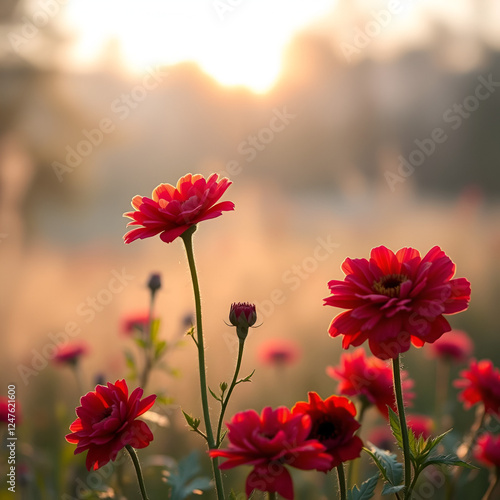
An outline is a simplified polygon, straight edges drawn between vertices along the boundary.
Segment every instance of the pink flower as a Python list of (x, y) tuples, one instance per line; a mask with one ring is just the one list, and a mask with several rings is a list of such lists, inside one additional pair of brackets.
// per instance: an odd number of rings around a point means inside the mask
[(296, 363), (300, 356), (300, 350), (296, 343), (288, 339), (281, 339), (277, 338), (275, 339), (271, 339), (266, 341), (261, 344), (258, 350), (258, 357), (261, 363), (278, 366)]
[(341, 266), (346, 276), (343, 281), (333, 280), (328, 283), (332, 295), (324, 300), (326, 305), (348, 309), (333, 319), (328, 332), (333, 337), (344, 335), (342, 345), (345, 350), (351, 345), (358, 346), (368, 340), (370, 349), (374, 355), (382, 359), (396, 358), (399, 354), (408, 350), (411, 342), (418, 347), (434, 342), (445, 332), (452, 329), (443, 315), (456, 313), (467, 309), (470, 298), (470, 284), (465, 278), (451, 279), (455, 272), (455, 265), (438, 246), (434, 247), (422, 258), (417, 250), (410, 248), (402, 248), (396, 254), (382, 245), (371, 250), (370, 260), (347, 258)]
[(118, 452), (127, 445), (137, 449), (147, 447), (154, 438), (146, 422), (135, 419), (152, 407), (156, 398), (155, 394), (140, 400), (144, 391), (140, 388), (136, 388), (129, 397), (127, 383), (123, 380), (119, 380), (114, 384), (107, 382), (107, 387), (98, 385), (94, 391), (88, 393), (81, 398), (81, 406), (76, 408), (77, 419), (70, 426), (71, 434), (66, 435), (66, 441), (77, 444), (75, 454), (87, 451), (86, 466), (88, 470), (96, 470), (111, 461), (116, 459)]
[(465, 407), (468, 408), (478, 403), (483, 403), (487, 413), (491, 413), (500, 416), (500, 372), (498, 368), (494, 367), (492, 361), (486, 359), (478, 361), (474, 359), (470, 361), (469, 370), (464, 370), (460, 372), (462, 379), (458, 379), (454, 381), (454, 386), (463, 390), (459, 395), (459, 399), (463, 402)]
[(70, 364), (75, 364), (79, 359), (82, 356), (88, 352), (88, 348), (86, 344), (79, 342), (75, 342), (58, 346), (53, 358), (53, 362), (61, 364), (65, 363)]
[(122, 332), (128, 335), (132, 335), (139, 332), (141, 336), (149, 335), (149, 312), (140, 312), (125, 316), (122, 320), (121, 328)]
[(424, 415), (414, 414), (410, 414), (406, 416), (407, 426), (411, 428), (415, 436), (418, 437), (422, 435), (424, 439), (429, 438), (431, 434), (434, 429), (434, 423), (433, 419), (429, 417)]
[(135, 211), (124, 213), (124, 216), (133, 220), (126, 226), (141, 226), (126, 233), (124, 237), (125, 243), (130, 243), (137, 239), (142, 239), (160, 234), (161, 240), (167, 243), (171, 242), (191, 227), (202, 221), (218, 217), (225, 211), (234, 210), (234, 204), (229, 201), (217, 203), (232, 182), (225, 178), (218, 180), (218, 174), (212, 174), (207, 180), (200, 174), (187, 174), (179, 180), (176, 187), (169, 184), (161, 184), (154, 189), (151, 198), (135, 196), (131, 202)]
[(473, 346), (471, 339), (466, 333), (460, 330), (452, 330), (444, 334), (432, 344), (428, 344), (427, 349), (431, 357), (438, 358), (448, 361), (459, 363), (466, 361), (470, 356), (472, 354)]
[(495, 436), (489, 433), (484, 433), (477, 439), (474, 451), (474, 455), (477, 460), (483, 463), (487, 466), (493, 466), (500, 469), (500, 436)]
[(309, 436), (310, 439), (316, 439), (326, 447), (326, 451), (332, 458), (332, 463), (327, 467), (317, 469), (326, 472), (346, 461), (352, 460), (359, 457), (363, 446), (361, 439), (354, 433), (359, 429), (360, 425), (355, 418), (356, 412), (354, 404), (345, 397), (333, 395), (323, 401), (316, 392), (308, 392), (309, 402), (297, 402), (292, 410), (292, 414), (305, 414), (311, 418), (312, 426)]
[(209, 451), (210, 457), (222, 457), (228, 459), (218, 466), (223, 470), (242, 465), (249, 465), (253, 467), (246, 481), (246, 494), (248, 498), (254, 489), (270, 492), (276, 492), (286, 499), (293, 500), (294, 496), (292, 479), (286, 465), (305, 470), (315, 469), (322, 470), (329, 469), (331, 458), (329, 454), (325, 453), (325, 447), (316, 440), (308, 438), (312, 427), (311, 417), (301, 414), (292, 415), (288, 408), (282, 407), (273, 410), (269, 407), (265, 407), (260, 416), (253, 409), (237, 413), (227, 425), (229, 430), (228, 437), (230, 443), (227, 449), (215, 449)]
[[(346, 353), (341, 356), (340, 367), (327, 366), (327, 374), (331, 377), (340, 381), (337, 389), (340, 394), (360, 397), (365, 404), (376, 405), (381, 414), (388, 419), (388, 405), (396, 412), (396, 405), (394, 393), (392, 368), (385, 362), (376, 357), (366, 357), (365, 352), (361, 347), (350, 353)], [(403, 370), (401, 374), (405, 402), (408, 406), (416, 395), (410, 391), (414, 384), (414, 380), (408, 379), (407, 372)]]

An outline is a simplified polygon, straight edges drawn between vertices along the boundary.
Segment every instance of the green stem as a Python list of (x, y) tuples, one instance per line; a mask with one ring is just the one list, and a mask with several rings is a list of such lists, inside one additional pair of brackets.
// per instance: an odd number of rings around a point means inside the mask
[(138, 458), (137, 454), (134, 448), (130, 445), (126, 445), (126, 448), (130, 455), (134, 465), (136, 472), (138, 480), (141, 493), (143, 500), (149, 500), (146, 491), (143, 477), (140, 464)]
[(403, 398), (400, 367), (400, 360), (399, 355), (395, 358), (393, 358), (393, 367), (394, 387), (399, 418), (402, 436), (404, 465), (404, 482), (405, 486), (404, 495), (405, 500), (411, 498), (411, 491), (412, 489), (411, 484), (412, 480), (411, 475), (411, 466), (408, 431), (406, 421)]
[(239, 347), (237, 361), (233, 378), (228, 390), (226, 397), (224, 398), (221, 406), (221, 410), (218, 423), (216, 442), (217, 449), (221, 443), (221, 436), (222, 426), (223, 420), (227, 405), (229, 401), (231, 395), (234, 389), (237, 384), (237, 380), (239, 373), (241, 365), (243, 353), (244, 345), (244, 340), (239, 337)]
[(338, 481), (339, 485), (340, 495), (341, 500), (345, 500), (347, 499), (346, 486), (346, 481), (344, 472), (343, 463), (337, 466)]
[(277, 500), (278, 498), (278, 496), (276, 492), (268, 492), (268, 499), (271, 500)]
[(144, 368), (141, 377), (140, 386), (145, 390), (153, 364), (152, 341), (152, 329), (153, 317), (154, 305), (155, 293), (151, 292), (150, 303), (148, 319), (147, 336), (145, 340), (144, 353), (145, 360)]
[(495, 491), (500, 483), (500, 469), (496, 467), (495, 472), (492, 472), (492, 473), (489, 486), (486, 492), (483, 497), (483, 500), (493, 500), (498, 497), (495, 495)]
[[(181, 235), (185, 247), (192, 280), (194, 294), (196, 313), (196, 321), (197, 343), (201, 396), (204, 420), (208, 445), (210, 450), (216, 448), (210, 418), (208, 399), (206, 376), (206, 371), (204, 345), (204, 341), (202, 325), (201, 298), (194, 256), (192, 241), (192, 236), (197, 226), (193, 226)], [(224, 494), (222, 478), (218, 465), (218, 457), (212, 458), (212, 466), (218, 500), (224, 500)]]

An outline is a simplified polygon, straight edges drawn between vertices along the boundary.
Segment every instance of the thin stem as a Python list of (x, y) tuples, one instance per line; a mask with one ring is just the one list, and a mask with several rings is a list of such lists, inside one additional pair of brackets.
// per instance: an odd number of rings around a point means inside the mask
[(152, 329), (153, 317), (154, 305), (155, 293), (151, 292), (150, 301), (147, 331), (147, 336), (145, 340), (144, 352), (145, 362), (143, 372), (142, 371), (140, 386), (145, 390), (153, 364), (152, 341)]
[(143, 477), (141, 468), (136, 451), (132, 446), (126, 444), (126, 448), (130, 455), (135, 468), (138, 480), (141, 493), (143, 500), (149, 500), (146, 491)]
[(398, 412), (402, 436), (404, 465), (404, 482), (405, 486), (404, 495), (405, 500), (411, 498), (411, 466), (408, 431), (406, 421), (402, 389), (400, 367), (399, 355), (395, 358), (393, 358), (393, 367), (394, 387)]
[[(192, 280), (195, 301), (196, 317), (197, 346), (201, 396), (204, 420), (208, 445), (210, 450), (216, 448), (210, 418), (207, 388), (204, 343), (202, 324), (201, 298), (194, 256), (192, 241), (192, 236), (197, 226), (191, 226), (193, 227), (184, 232), (181, 236), (185, 246), (189, 266)], [(224, 500), (224, 495), (222, 477), (218, 465), (218, 457), (212, 458), (212, 466), (214, 478), (216, 486), (216, 492), (218, 500)]]
[(268, 499), (271, 500), (277, 500), (278, 498), (278, 496), (276, 492), (268, 492)]
[(217, 449), (221, 443), (221, 436), (222, 426), (223, 420), (227, 405), (229, 401), (231, 395), (234, 389), (237, 384), (237, 380), (239, 373), (241, 365), (243, 353), (244, 345), (244, 340), (239, 337), (239, 345), (237, 361), (233, 378), (228, 390), (227, 394), (222, 403), (218, 424), (216, 442)]
[(498, 497), (495, 495), (495, 491), (497, 487), (500, 483), (500, 469), (496, 468), (495, 472), (492, 472), (490, 482), (488, 489), (484, 495), (482, 500), (493, 500)]
[(346, 500), (347, 498), (346, 485), (346, 481), (344, 472), (343, 463), (337, 466), (338, 481), (339, 485), (340, 495), (341, 500)]

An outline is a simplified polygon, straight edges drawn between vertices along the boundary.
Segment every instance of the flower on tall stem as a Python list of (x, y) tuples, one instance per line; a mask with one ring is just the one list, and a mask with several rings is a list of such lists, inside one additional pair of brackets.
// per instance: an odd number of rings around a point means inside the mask
[(153, 190), (152, 198), (135, 196), (132, 201), (133, 211), (124, 213), (125, 217), (132, 219), (127, 226), (140, 226), (125, 234), (124, 239), (125, 243), (130, 243), (136, 240), (151, 237), (159, 234), (162, 241), (169, 244), (189, 229), (202, 221), (215, 218), (221, 215), (223, 211), (234, 210), (234, 204), (229, 201), (217, 203), (232, 182), (226, 178), (218, 179), (218, 174), (212, 174), (207, 180), (200, 174), (187, 174), (179, 180), (176, 187), (169, 184), (160, 184)]
[(461, 363), (467, 361), (471, 355), (473, 350), (473, 344), (471, 339), (464, 331), (458, 330), (452, 330), (442, 335), (440, 338), (433, 343), (427, 345), (426, 349), (430, 357), (440, 359), (446, 362), (457, 363)]
[(464, 403), (465, 409), (482, 402), (484, 406), (484, 412), (500, 416), (500, 370), (494, 366), (491, 360), (485, 359), (478, 361), (474, 359), (470, 362), (469, 368), (460, 372), (461, 378), (454, 381), (454, 386), (463, 390), (459, 393), (459, 399)]
[(228, 459), (220, 465), (220, 469), (228, 469), (242, 465), (254, 466), (246, 480), (245, 493), (249, 497), (254, 489), (266, 492), (277, 493), (289, 500), (294, 498), (293, 482), (286, 465), (304, 470), (330, 470), (332, 459), (320, 442), (309, 438), (313, 423), (310, 417), (302, 413), (292, 414), (288, 408), (280, 407), (274, 410), (270, 407), (265, 407), (260, 415), (252, 409), (238, 413), (227, 423), (229, 446), (225, 449), (210, 450), (210, 456)]
[(346, 349), (351, 345), (358, 346), (368, 340), (372, 354), (382, 359), (396, 358), (410, 348), (410, 342), (419, 347), (435, 341), (451, 328), (443, 314), (453, 314), (467, 309), (470, 298), (470, 283), (464, 278), (452, 279), (455, 272), (455, 265), (439, 247), (434, 247), (422, 258), (417, 250), (410, 248), (402, 248), (396, 253), (382, 246), (372, 249), (369, 259), (346, 259), (341, 267), (346, 275), (345, 280), (333, 280), (328, 283), (332, 295), (324, 300), (326, 305), (348, 309), (334, 318), (328, 331), (333, 338), (343, 334), (342, 346)]
[(248, 329), (254, 325), (257, 319), (256, 308), (255, 304), (245, 303), (233, 303), (230, 308), (229, 319), (231, 324), (236, 327), (238, 338), (244, 341), (248, 334)]
[(292, 409), (292, 415), (309, 415), (312, 424), (308, 439), (316, 439), (325, 446), (327, 453), (332, 457), (332, 462), (326, 467), (317, 469), (326, 472), (338, 466), (342, 463), (359, 457), (363, 446), (362, 440), (355, 434), (360, 425), (355, 418), (356, 414), (356, 409), (353, 403), (346, 397), (333, 395), (323, 401), (316, 392), (308, 392), (308, 402), (298, 402)]
[[(339, 381), (337, 392), (342, 395), (359, 397), (364, 408), (375, 405), (381, 414), (388, 419), (388, 405), (396, 412), (396, 403), (394, 395), (393, 375), (391, 367), (377, 357), (367, 357), (363, 348), (359, 348), (350, 353), (342, 354), (340, 363), (337, 367), (329, 366), (326, 371), (329, 376)], [(415, 395), (411, 390), (414, 385), (414, 381), (408, 377), (407, 372), (403, 370), (401, 374), (406, 406), (410, 406)]]
[(89, 392), (81, 398), (81, 406), (76, 408), (77, 419), (70, 426), (71, 433), (66, 436), (66, 440), (70, 443), (76, 444), (75, 454), (87, 451), (86, 466), (88, 470), (96, 470), (105, 465), (110, 461), (115, 460), (119, 451), (128, 445), (137, 449), (147, 447), (152, 440), (153, 436), (147, 424), (136, 418), (143, 414), (153, 406), (157, 395), (151, 395), (141, 400), (144, 391), (140, 388), (136, 388), (130, 395), (125, 380), (118, 380), (113, 384), (108, 381), (107, 386), (97, 386), (94, 391)]

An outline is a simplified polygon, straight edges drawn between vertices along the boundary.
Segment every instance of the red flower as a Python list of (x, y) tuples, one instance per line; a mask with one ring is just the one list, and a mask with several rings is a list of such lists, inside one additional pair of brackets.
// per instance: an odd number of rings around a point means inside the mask
[(15, 400), (11, 400), (4, 396), (0, 396), (0, 422), (9, 423), (13, 423), (18, 424), (22, 421), (19, 402)]
[(332, 337), (344, 335), (342, 346), (346, 349), (351, 345), (358, 346), (368, 339), (370, 349), (374, 355), (382, 359), (395, 358), (410, 348), (410, 342), (419, 347), (428, 342), (433, 343), (445, 332), (452, 329), (443, 315), (456, 313), (467, 309), (470, 298), (470, 284), (465, 278), (451, 279), (455, 271), (455, 265), (438, 246), (434, 247), (422, 258), (417, 250), (410, 248), (402, 248), (395, 254), (385, 246), (372, 249), (369, 261), (365, 259), (346, 259), (342, 265), (342, 269), (346, 275), (343, 281), (333, 280), (328, 283), (332, 296), (325, 299), (325, 305), (349, 309), (336, 317), (330, 325), (329, 332)]
[(433, 419), (429, 417), (424, 415), (414, 414), (410, 414), (406, 416), (407, 426), (411, 428), (413, 432), (416, 437), (422, 435), (424, 439), (429, 438), (434, 428), (434, 423)]
[(244, 341), (248, 334), (248, 329), (254, 325), (257, 319), (256, 308), (254, 304), (246, 303), (233, 303), (230, 308), (229, 320), (231, 324), (236, 327), (238, 337)]
[(473, 346), (471, 339), (466, 333), (460, 330), (452, 330), (446, 333), (433, 343), (428, 345), (427, 349), (431, 357), (443, 359), (447, 361), (453, 361), (457, 363), (466, 361), (470, 356), (472, 354)]
[(53, 358), (53, 361), (60, 364), (64, 363), (73, 364), (77, 362), (81, 356), (88, 352), (88, 348), (86, 344), (76, 342), (74, 343), (70, 343), (58, 346)]
[(86, 461), (86, 466), (89, 471), (92, 469), (96, 470), (106, 464), (111, 460), (115, 460), (119, 451), (128, 444), (137, 449), (147, 447), (154, 438), (146, 422), (135, 419), (152, 407), (156, 398), (155, 394), (140, 400), (144, 390), (136, 388), (129, 397), (127, 383), (123, 380), (119, 380), (114, 384), (107, 382), (107, 387), (98, 385), (94, 391), (88, 393), (81, 398), (81, 405), (76, 410), (77, 418), (70, 426), (71, 433), (66, 436), (67, 442), (77, 444), (75, 454), (88, 450)]
[(477, 439), (474, 451), (474, 455), (476, 459), (488, 466), (493, 466), (500, 469), (500, 436), (495, 436), (489, 433), (484, 433)]
[(292, 364), (297, 361), (300, 356), (300, 350), (296, 343), (288, 339), (277, 339), (271, 339), (261, 344), (258, 351), (258, 356), (261, 363), (279, 366), (288, 364)]
[[(366, 357), (364, 350), (360, 348), (351, 353), (346, 353), (341, 356), (340, 367), (329, 366), (326, 371), (329, 376), (340, 381), (337, 389), (339, 393), (348, 396), (359, 396), (365, 404), (375, 405), (385, 418), (388, 418), (388, 405), (396, 412), (392, 369), (383, 361), (375, 357)], [(407, 372), (403, 370), (401, 374), (405, 401), (408, 405), (415, 396), (414, 392), (409, 392), (414, 384), (413, 380), (407, 378)]]
[(316, 469), (326, 470), (330, 468), (331, 458), (325, 451), (325, 447), (315, 440), (307, 438), (311, 430), (311, 419), (303, 414), (292, 415), (289, 409), (282, 407), (273, 410), (269, 407), (265, 407), (260, 416), (253, 409), (237, 413), (227, 425), (229, 430), (228, 435), (230, 443), (227, 449), (210, 450), (210, 457), (223, 457), (228, 459), (218, 467), (223, 470), (242, 465), (250, 465), (254, 467), (246, 479), (246, 493), (249, 498), (254, 489), (270, 492), (276, 492), (287, 499), (294, 499), (292, 479), (286, 465), (305, 470)]
[(469, 369), (460, 372), (462, 379), (454, 380), (454, 386), (463, 390), (459, 395), (459, 399), (463, 402), (466, 408), (469, 408), (477, 403), (483, 402), (486, 412), (495, 414), (500, 416), (500, 371), (494, 367), (492, 361), (488, 360), (480, 360), (479, 362), (474, 359), (470, 363)]
[(148, 330), (149, 326), (149, 315), (148, 311), (143, 313), (138, 313), (124, 317), (122, 321), (122, 324), (121, 328), (124, 333), (129, 334), (133, 334), (139, 331), (141, 335), (150, 335)]
[(234, 203), (226, 201), (216, 204), (232, 182), (225, 178), (218, 180), (218, 174), (213, 174), (206, 180), (201, 174), (188, 174), (179, 180), (176, 187), (169, 184), (161, 184), (153, 190), (152, 199), (135, 195), (131, 203), (135, 211), (124, 213), (124, 216), (133, 219), (126, 226), (142, 226), (132, 230), (125, 234), (124, 239), (125, 243), (130, 243), (137, 239), (142, 239), (160, 234), (161, 241), (170, 243), (192, 226), (202, 221), (218, 217), (225, 211), (234, 210)]
[(316, 439), (326, 447), (326, 451), (332, 458), (332, 462), (327, 467), (317, 468), (326, 472), (346, 461), (359, 457), (363, 446), (361, 439), (354, 434), (361, 425), (355, 420), (356, 410), (354, 404), (345, 397), (332, 395), (324, 401), (314, 392), (308, 392), (309, 402), (299, 402), (292, 409), (292, 414), (306, 414), (311, 418), (312, 424), (309, 439)]

